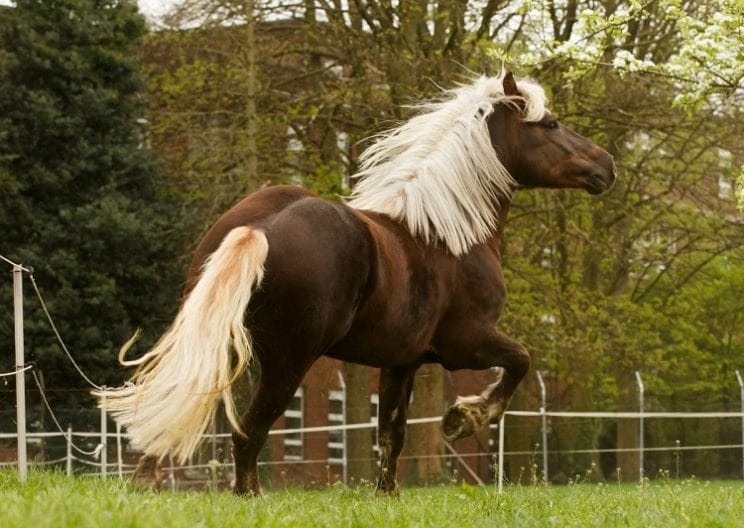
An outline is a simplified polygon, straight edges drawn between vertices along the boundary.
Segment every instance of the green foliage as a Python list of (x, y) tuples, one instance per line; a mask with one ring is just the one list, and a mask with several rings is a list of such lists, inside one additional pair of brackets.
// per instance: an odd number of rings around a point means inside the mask
[[(741, 81), (739, 2), (617, 2), (603, 5), (582, 1), (559, 4), (532, 2), (433, 2), (392, 4), (388, 10), (364, 9), (369, 3), (351, 3), (344, 18), (319, 4), (255, 3), (257, 84), (249, 91), (246, 56), (251, 47), (233, 13), (245, 14), (245, 3), (204, 0), (182, 7), (180, 20), (203, 20), (219, 4), (228, 23), (216, 16), (199, 28), (153, 34), (145, 50), (152, 86), (154, 144), (167, 155), (169, 184), (206, 224), (245, 192), (265, 184), (286, 182), (303, 185), (333, 199), (344, 192), (366, 138), (411, 114), (408, 105), (476, 73), (498, 73), (502, 58), (521, 75), (533, 75), (548, 91), (551, 110), (567, 124), (609, 150), (618, 165), (619, 181), (612, 193), (595, 199), (577, 191), (518, 191), (508, 220), (503, 256), (510, 297), (500, 327), (525, 343), (534, 356), (534, 366), (547, 373), (552, 409), (635, 410), (634, 370), (643, 371), (649, 406), (662, 410), (696, 405), (717, 408), (729, 402), (732, 368), (741, 368), (744, 355), (740, 335), (729, 329), (724, 360), (719, 329), (711, 320), (732, 322), (724, 314), (739, 310), (731, 295), (714, 295), (717, 288), (731, 293), (744, 237), (732, 197), (718, 196), (717, 181), (732, 181), (740, 175), (742, 154)], [(249, 93), (256, 93), (258, 173), (245, 173)], [(595, 446), (601, 436), (621, 436), (605, 426), (591, 427), (585, 440)], [(551, 441), (571, 432), (557, 432)]]
[[(145, 144), (145, 132), (142, 126), (144, 84), (136, 60), (136, 49), (147, 28), (133, 1), (66, 0), (42, 1), (19, 0), (14, 8), (4, 8), (0, 22), (0, 170), (0, 230), (3, 234), (1, 252), (9, 258), (36, 267), (35, 277), (64, 338), (87, 373), (100, 384), (121, 380), (121, 371), (114, 370), (116, 349), (137, 326), (158, 327), (174, 307), (174, 279), (179, 273), (175, 255), (179, 245), (173, 226), (173, 206), (158, 188), (155, 159)], [(80, 388), (85, 386), (60, 351), (27, 281), (26, 286), (26, 317), (27, 359), (37, 361), (50, 388)], [(0, 363), (6, 371), (12, 364), (12, 320), (4, 315), (0, 321)], [(2, 306), (11, 307), (10, 279), (0, 282)]]
[[(509, 217), (503, 253), (510, 298), (500, 327), (529, 346), (536, 368), (546, 371), (553, 409), (634, 409), (633, 371), (643, 371), (651, 409), (718, 408), (732, 404), (732, 370), (744, 366), (744, 345), (739, 316), (744, 237), (734, 199), (719, 195), (716, 182), (739, 180), (739, 207), (743, 209), (740, 2), (730, 0), (592, 3), (487, 2), (391, 3), (389, 10), (361, 9), (372, 4), (352, 2), (344, 18), (318, 4), (256, 3), (256, 41), (251, 43), (233, 13), (245, 14), (246, 3), (205, 1), (187, 2), (191, 20), (209, 20), (200, 27), (158, 32), (138, 46), (145, 29), (131, 1), (19, 1), (0, 21), (0, 231), (6, 256), (37, 266), (39, 282), (72, 345), (92, 368), (114, 366), (112, 350), (134, 326), (142, 325), (154, 333), (176, 307), (173, 298), (179, 237), (193, 237), (237, 199), (261, 186), (279, 183), (301, 184), (330, 199), (345, 194), (365, 138), (410, 114), (405, 105), (432, 95), (475, 72), (495, 73), (504, 57), (521, 74), (532, 74), (549, 92), (551, 109), (567, 124), (611, 151), (619, 168), (619, 182), (611, 193), (595, 199), (574, 191), (518, 192)], [(28, 304), (30, 350), (57, 371), (50, 384), (69, 372), (34, 304)], [(135, 59), (140, 52), (150, 82), (147, 139), (164, 159), (164, 181), (159, 180), (137, 118), (144, 116), (142, 82)], [(586, 433), (590, 445), (615, 432), (597, 427)], [(9, 320), (1, 319), (0, 346), (9, 347)], [(255, 80), (250, 75), (248, 51), (256, 52)], [(10, 303), (8, 284), (0, 284), (6, 305)]]
[[(559, 7), (550, 3), (524, 2), (514, 15), (523, 22), (513, 38), (494, 40), (490, 53), (535, 76), (548, 89), (551, 109), (565, 122), (610, 151), (618, 165), (619, 180), (612, 192), (596, 200), (569, 192), (518, 194), (508, 227), (505, 254), (510, 295), (502, 325), (525, 342), (535, 358), (535, 366), (551, 377), (549, 403), (553, 409), (636, 410), (634, 370), (643, 373), (647, 409), (730, 409), (736, 400), (734, 370), (744, 364), (744, 343), (736, 325), (740, 308), (735, 298), (743, 243), (741, 214), (737, 214), (733, 197), (719, 190), (720, 183), (732, 182), (740, 175), (742, 155), (741, 52), (741, 3), (725, 1), (680, 3), (672, 2), (624, 2), (600, 5), (582, 1)], [(552, 445), (561, 444), (567, 436), (577, 445), (594, 446), (610, 437), (609, 446), (634, 446), (638, 434), (629, 420), (588, 430), (583, 438), (577, 439), (576, 427), (554, 424)], [(688, 432), (685, 440), (702, 443), (727, 439), (725, 427), (714, 423), (706, 431)], [(685, 432), (673, 424), (647, 429), (654, 441), (664, 444)], [(560, 456), (553, 467), (570, 467)], [(712, 458), (725, 473), (727, 461)], [(607, 466), (625, 466), (619, 456)], [(661, 461), (647, 453), (647, 465)]]

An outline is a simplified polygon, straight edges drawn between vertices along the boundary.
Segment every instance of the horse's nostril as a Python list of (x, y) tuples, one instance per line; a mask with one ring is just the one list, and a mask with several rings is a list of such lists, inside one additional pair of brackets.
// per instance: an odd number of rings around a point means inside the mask
[(613, 161), (611, 168), (611, 171), (607, 177), (606, 186), (606, 191), (608, 191), (613, 188), (615, 183), (617, 179), (617, 170), (616, 166)]

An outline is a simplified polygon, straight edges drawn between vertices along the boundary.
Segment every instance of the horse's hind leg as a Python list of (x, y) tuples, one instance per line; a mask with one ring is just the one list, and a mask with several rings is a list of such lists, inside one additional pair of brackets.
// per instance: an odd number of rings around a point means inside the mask
[(140, 459), (131, 479), (139, 486), (157, 491), (163, 490), (163, 475), (160, 463), (158, 457), (147, 455), (143, 455)]
[(273, 366), (268, 362), (264, 362), (259, 383), (248, 410), (241, 418), (241, 426), (246, 436), (233, 431), (233, 456), (235, 463), (235, 479), (234, 493), (241, 495), (249, 494), (257, 496), (261, 495), (257, 463), (259, 453), (266, 440), (271, 426), (287, 407), (312, 361), (303, 366), (300, 360), (291, 365)]
[(410, 398), (415, 373), (420, 365), (416, 364), (411, 366), (384, 368), (380, 370), (379, 398), (378, 444), (380, 448), (381, 458), (380, 473), (377, 485), (378, 492), (399, 495), (398, 483), (396, 479), (398, 459), (403, 447), (406, 429), (406, 413)]
[(472, 349), (461, 350), (463, 357), (469, 358), (468, 364), (456, 368), (483, 369), (493, 367), (502, 367), (500, 374), (495, 382), (487, 387), (481, 394), (458, 398), (444, 415), (442, 425), (444, 437), (449, 441), (470, 435), (486, 425), (499, 419), (504, 412), (515, 390), (530, 368), (530, 357), (525, 347), (516, 341), (496, 331), (492, 331)]

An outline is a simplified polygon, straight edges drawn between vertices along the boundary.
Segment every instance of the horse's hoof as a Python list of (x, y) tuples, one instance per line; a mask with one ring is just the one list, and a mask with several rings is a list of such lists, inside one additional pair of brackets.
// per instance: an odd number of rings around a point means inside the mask
[(454, 405), (449, 408), (445, 414), (442, 421), (442, 433), (445, 439), (450, 442), (473, 434), (487, 424), (488, 420), (488, 403), (482, 397), (476, 396), (458, 397)]
[(388, 483), (378, 482), (375, 492), (375, 496), (379, 497), (383, 497), (400, 498), (400, 490), (397, 481), (391, 485)]
[(245, 497), (250, 498), (263, 498), (263, 493), (260, 487), (248, 487), (244, 485), (239, 485), (236, 483), (233, 488), (233, 494), (237, 496)]
[(442, 423), (442, 433), (444, 438), (447, 442), (451, 442), (460, 438), (466, 436), (465, 429), (465, 417), (461, 411), (455, 406), (453, 406), (448, 409), (443, 418)]
[(239, 490), (233, 489), (233, 493), (234, 495), (246, 498), (255, 498), (259, 499), (264, 497), (263, 493), (260, 489), (258, 490)]

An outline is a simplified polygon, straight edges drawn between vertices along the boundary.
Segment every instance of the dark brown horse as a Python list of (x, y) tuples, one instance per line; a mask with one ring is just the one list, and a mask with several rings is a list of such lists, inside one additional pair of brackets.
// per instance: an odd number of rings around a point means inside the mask
[[(423, 362), (438, 362), (447, 370), (502, 367), (502, 377), (479, 394), (458, 399), (443, 417), (443, 433), (449, 440), (469, 435), (502, 415), (513, 393), (529, 369), (531, 359), (524, 347), (498, 330), (496, 324), (506, 299), (499, 250), (512, 190), (531, 187), (582, 188), (596, 195), (610, 188), (616, 176), (613, 161), (609, 153), (557, 122), (545, 108), (544, 93), (538, 85), (506, 74), (496, 78), (485, 78), (450, 92), (442, 101), (422, 106), (421, 114), (381, 138), (364, 153), (355, 194), (347, 204), (328, 202), (301, 188), (286, 186), (268, 188), (251, 195), (224, 214), (202, 240), (194, 257), (182, 306), (172, 326), (148, 354), (132, 363), (140, 367), (129, 385), (107, 392), (109, 409), (147, 455), (162, 458), (168, 451), (184, 461), (195, 449), (221, 397), (234, 430), (235, 492), (260, 494), (256, 459), (272, 424), (282, 414), (310, 366), (322, 355), (381, 368), (378, 436), (382, 459), (378, 489), (397, 494), (396, 470), (405, 435), (406, 412), (415, 372)], [(243, 372), (252, 356), (261, 363), (261, 378), (247, 412), (238, 419), (232, 403), (230, 384)], [(122, 348), (121, 359), (133, 341)]]

